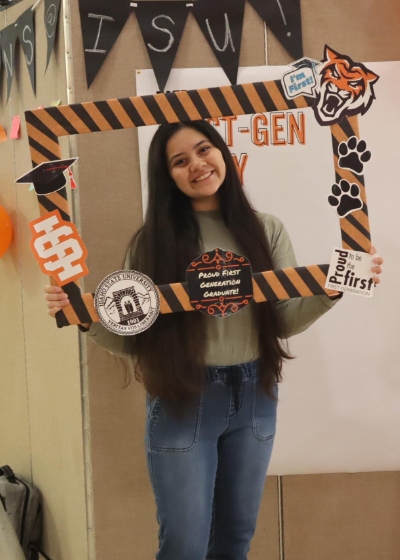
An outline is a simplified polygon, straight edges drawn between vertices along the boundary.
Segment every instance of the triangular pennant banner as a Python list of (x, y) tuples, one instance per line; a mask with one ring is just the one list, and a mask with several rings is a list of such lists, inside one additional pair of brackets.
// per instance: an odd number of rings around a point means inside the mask
[(189, 11), (189, 7), (184, 2), (157, 0), (159, 1), (152, 1), (138, 2), (135, 11), (138, 22), (156, 78), (160, 91), (163, 92), (169, 76), (178, 48)]
[(28, 70), (33, 91), (35, 94), (35, 29), (34, 24), (33, 11), (30, 6), (18, 19), (17, 22), (17, 31), (19, 40), (22, 46)]
[(89, 89), (101, 67), (123, 28), (130, 14), (132, 9), (128, 0), (119, 0), (112, 2), (109, 0), (79, 0), (79, 6), (83, 40), (86, 73), (87, 85)]
[(17, 36), (17, 30), (14, 22), (2, 30), (0, 34), (0, 41), (1, 53), (3, 65), (5, 69), (7, 80), (7, 103), (8, 101), (11, 88), (14, 72), (15, 47)]
[(57, 23), (58, 23), (61, 0), (45, 0), (44, 11), (44, 20), (46, 32), (47, 40), (47, 52), (46, 71), (48, 66), (49, 62), (53, 49), (57, 28)]
[(300, 6), (300, 0), (249, 0), (250, 3), (288, 53), (296, 60), (303, 58), (301, 15)]
[(232, 84), (236, 84), (239, 62), (244, 13), (245, 0), (203, 0), (196, 0), (193, 10), (193, 14), (196, 20), (208, 42), (219, 62)]

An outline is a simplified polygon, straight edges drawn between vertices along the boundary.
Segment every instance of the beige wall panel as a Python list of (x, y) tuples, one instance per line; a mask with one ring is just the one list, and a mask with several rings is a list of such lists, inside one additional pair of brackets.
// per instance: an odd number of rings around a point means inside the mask
[[(6, 106), (6, 79), (2, 78), (0, 81), (0, 115), (1, 119), (0, 123), (4, 128), (6, 120), (6, 114), (10, 114), (9, 107)], [(0, 13), (0, 30), (7, 26), (7, 13), (5, 10)], [(3, 61), (2, 64), (2, 69), (1, 71), (3, 76)], [(0, 145), (1, 153), (3, 152)], [(9, 17), (8, 21), (12, 21)]]
[[(62, 24), (60, 18), (59, 35), (46, 74), (45, 67), (47, 46), (43, 22), (44, 16), (44, 2), (38, 6), (36, 13), (37, 95), (33, 95), (26, 66), (21, 51), (7, 109), (11, 115), (20, 115), (22, 120), (20, 140), (7, 143), (7, 149), (13, 152), (7, 163), (7, 186), (14, 195), (14, 211), (17, 223), (20, 285), (20, 306), (22, 294), (23, 321), (19, 325), (19, 330), (24, 332), (25, 350), (17, 338), (7, 351), (10, 357), (20, 354), (25, 364), (25, 396), (21, 394), (12, 417), (8, 422), (8, 426), (13, 426), (14, 446), (29, 464), (33, 481), (43, 493), (44, 516), (44, 550), (57, 560), (87, 559), (86, 511), (82, 433), (81, 389), (78, 336), (76, 330), (59, 331), (46, 312), (43, 288), (48, 281), (41, 272), (29, 248), (30, 234), (28, 222), (40, 216), (35, 192), (29, 192), (27, 185), (14, 186), (13, 180), (31, 168), (31, 163), (23, 113), (40, 105), (49, 105), (53, 100), (60, 99), (66, 103), (66, 89)], [(8, 23), (14, 21), (30, 4), (24, 2), (7, 11)], [(17, 437), (20, 430), (30, 432), (31, 448)], [(26, 405), (26, 392), (29, 400), (29, 417), (20, 417)], [(7, 317), (2, 318), (2, 329), (10, 327)]]
[(341, 558), (351, 560), (398, 560), (400, 547), (400, 472), (383, 472), (375, 473), (337, 474), (286, 476), (282, 478), (282, 493), (285, 560), (337, 560)]
[[(13, 229), (13, 239), (10, 247), (0, 260), (0, 276), (1, 280), (0, 301), (1, 316), (0, 323), (0, 369), (3, 389), (0, 393), (0, 465), (7, 463), (18, 473), (29, 480), (31, 479), (31, 457), (28, 402), (25, 361), (25, 343), (23, 325), (23, 312), (21, 296), (20, 260), (18, 218), (14, 180), (13, 159), (13, 145), (11, 140), (0, 144), (0, 205), (7, 211), (11, 218)], [(0, 124), (8, 130), (10, 118), (1, 110), (0, 115)]]
[(89, 342), (88, 355), (88, 365), (92, 371), (90, 399), (95, 526), (96, 548), (96, 560), (107, 560), (114, 557), (120, 560), (131, 559), (132, 555), (143, 560), (152, 560), (155, 556), (158, 530), (157, 526), (155, 505), (146, 466), (146, 455), (144, 441), (145, 403), (143, 387), (134, 380), (124, 389), (124, 369), (119, 360), (111, 355), (107, 355), (99, 348)]
[(262, 500), (255, 534), (251, 544), (250, 552), (248, 556), (248, 560), (279, 560), (280, 556), (279, 514), (278, 477), (267, 477)]
[[(304, 55), (318, 60), (322, 60), (325, 43), (335, 50), (350, 57), (355, 61), (365, 62), (399, 60), (400, 56), (400, 36), (398, 32), (400, 24), (400, 9), (398, 1), (388, 0), (370, 0), (369, 2), (341, 0), (330, 2), (319, 0), (301, 0), (303, 39)], [(293, 60), (280, 45), (271, 32), (268, 30), (268, 65), (284, 65), (289, 63)]]

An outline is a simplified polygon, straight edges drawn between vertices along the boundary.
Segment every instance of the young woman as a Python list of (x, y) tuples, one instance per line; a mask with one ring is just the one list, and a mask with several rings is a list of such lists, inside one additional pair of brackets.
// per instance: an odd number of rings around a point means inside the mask
[[(136, 336), (124, 337), (109, 332), (98, 323), (84, 326), (89, 337), (113, 353), (137, 358), (137, 377), (144, 383), (147, 393), (147, 422), (146, 435), (148, 466), (157, 506), (157, 515), (160, 527), (158, 560), (246, 560), (254, 530), (275, 434), (278, 384), (281, 378), (282, 361), (290, 357), (283, 341), (305, 329), (334, 305), (339, 297), (315, 296), (276, 303), (250, 304), (238, 313), (223, 319), (190, 312), (159, 316), (150, 329)], [(284, 226), (276, 217), (255, 212), (244, 194), (231, 154), (218, 132), (205, 121), (161, 125), (151, 143), (148, 166), (149, 200), (145, 223), (135, 237), (126, 261), (126, 267), (146, 273), (157, 285), (185, 281), (185, 271), (191, 261), (202, 253), (218, 247), (244, 255), (250, 260), (253, 272), (297, 266), (290, 240)], [(61, 288), (46, 286), (47, 299), (51, 316), (69, 302)], [(383, 260), (376, 256), (373, 269), (376, 284)]]

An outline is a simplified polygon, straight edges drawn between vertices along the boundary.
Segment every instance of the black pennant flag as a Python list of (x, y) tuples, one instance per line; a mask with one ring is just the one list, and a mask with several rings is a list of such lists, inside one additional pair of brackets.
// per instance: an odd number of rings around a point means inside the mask
[(7, 103), (11, 89), (13, 79), (14, 71), (15, 47), (17, 36), (17, 29), (15, 23), (13, 23), (2, 30), (0, 34), (0, 39), (1, 53), (3, 65), (6, 73), (7, 81)]
[(303, 57), (301, 16), (300, 5), (300, 0), (249, 0), (250, 3), (289, 54), (296, 60)]
[(135, 11), (138, 22), (156, 78), (160, 91), (164, 91), (180, 42), (189, 11), (189, 7), (187, 7), (185, 2), (159, 0), (153, 1), (138, 2)]
[(236, 84), (239, 62), (244, 13), (245, 0), (196, 0), (193, 10), (193, 14), (197, 22), (224, 71), (232, 84)]
[(109, 0), (79, 0), (79, 7), (81, 22), (83, 40), (86, 74), (87, 84), (88, 88), (90, 87), (113, 46), (120, 34), (130, 14), (132, 9), (128, 0), (114, 0), (114, 3)]
[(54, 44), (56, 34), (60, 8), (61, 0), (45, 0), (44, 11), (44, 20), (46, 32), (47, 40), (47, 52), (46, 71), (47, 69), (52, 52)]
[(20, 44), (21, 43), (25, 58), (33, 91), (35, 94), (35, 32), (33, 12), (30, 6), (17, 20), (17, 31)]

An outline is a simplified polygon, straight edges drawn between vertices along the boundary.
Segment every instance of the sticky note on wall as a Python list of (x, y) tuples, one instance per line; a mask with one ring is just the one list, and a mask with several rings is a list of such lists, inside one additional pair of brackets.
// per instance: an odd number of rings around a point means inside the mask
[(19, 135), (20, 127), (20, 117), (18, 116), (14, 116), (12, 122), (12, 124), (10, 134), (10, 139), (18, 139)]

